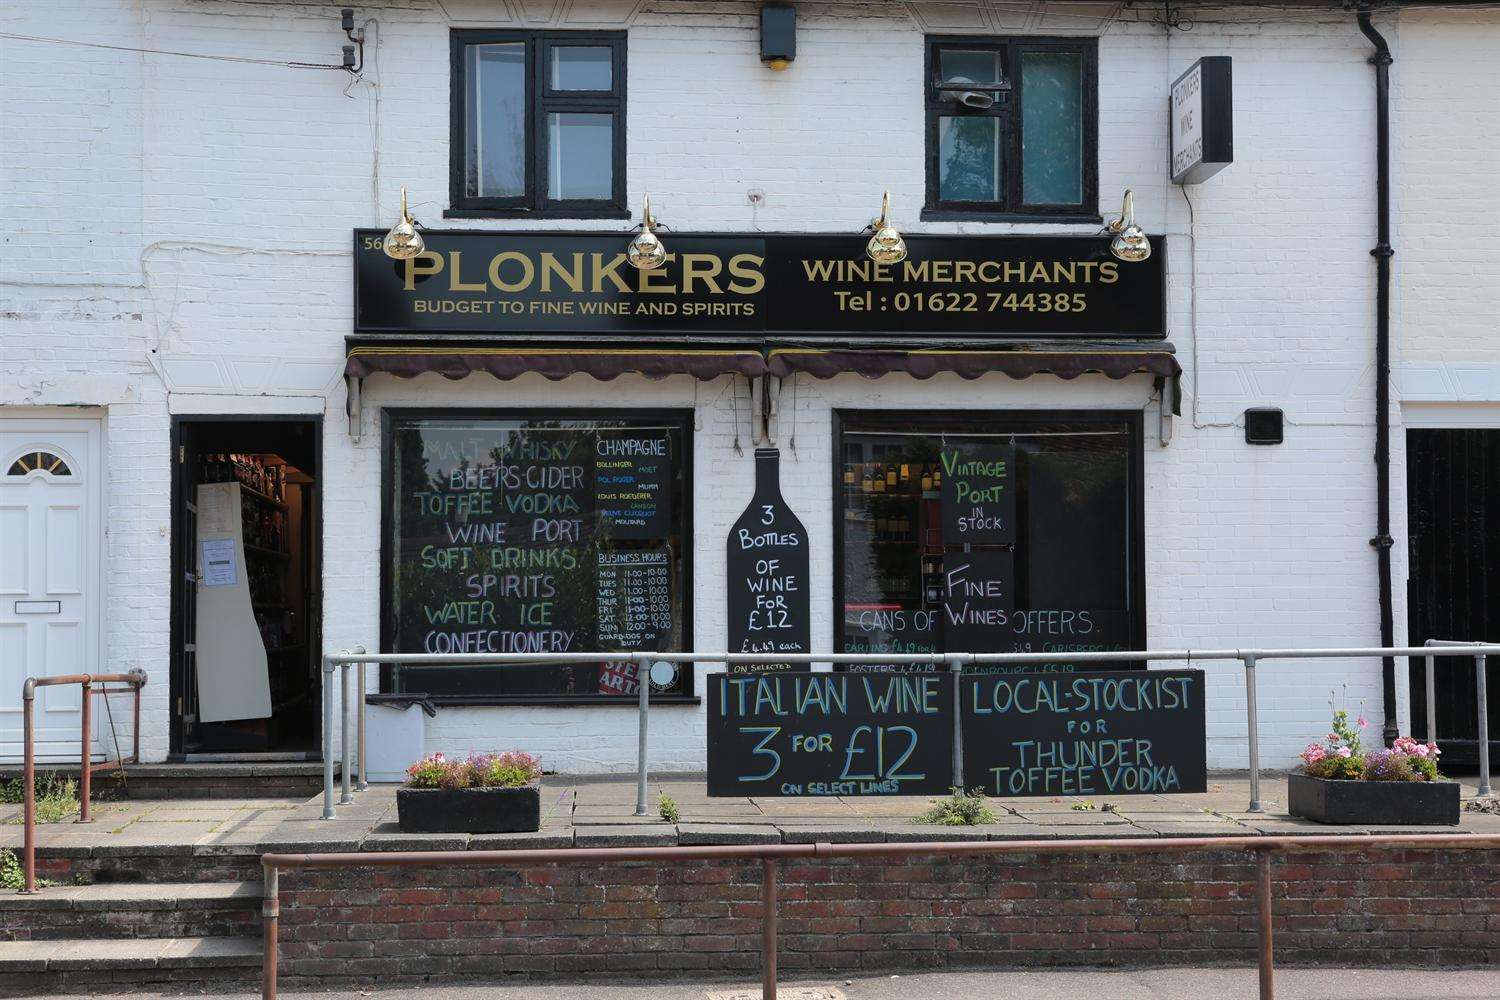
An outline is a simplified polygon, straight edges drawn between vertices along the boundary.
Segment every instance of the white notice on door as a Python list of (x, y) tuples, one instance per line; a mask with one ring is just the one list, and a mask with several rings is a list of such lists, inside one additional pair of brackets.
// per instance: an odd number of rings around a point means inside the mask
[(202, 582), (204, 587), (223, 587), (236, 585), (236, 542), (234, 538), (206, 539), (201, 542)]
[(217, 489), (199, 490), (197, 497), (197, 526), (200, 536), (232, 533), (235, 529), (230, 493), (227, 489)]

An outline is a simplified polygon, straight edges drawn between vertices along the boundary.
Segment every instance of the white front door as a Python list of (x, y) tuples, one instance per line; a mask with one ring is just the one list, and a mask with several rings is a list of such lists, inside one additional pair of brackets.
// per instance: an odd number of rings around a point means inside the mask
[[(101, 520), (101, 425), (98, 419), (74, 417), (0, 417), (0, 760), (14, 762), (22, 759), (22, 686), (27, 677), (101, 672), (99, 639)], [(77, 685), (39, 688), (33, 711), (38, 761), (75, 761), (79, 760), (81, 691)]]

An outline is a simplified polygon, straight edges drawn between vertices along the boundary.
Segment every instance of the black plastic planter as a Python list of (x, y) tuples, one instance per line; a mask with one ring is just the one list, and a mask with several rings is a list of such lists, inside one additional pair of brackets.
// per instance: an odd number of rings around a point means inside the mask
[(1288, 775), (1288, 800), (1290, 814), (1327, 824), (1457, 825), (1460, 821), (1459, 783), (1450, 781), (1416, 782), (1323, 779), (1300, 773)]
[(397, 801), (399, 825), (403, 832), (436, 833), (489, 833), (538, 831), (540, 824), (540, 793), (538, 785), (516, 788), (438, 789), (398, 788)]

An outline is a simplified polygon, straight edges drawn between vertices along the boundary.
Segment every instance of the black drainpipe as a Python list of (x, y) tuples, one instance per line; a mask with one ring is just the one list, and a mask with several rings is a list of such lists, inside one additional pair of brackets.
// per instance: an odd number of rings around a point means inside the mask
[[(1390, 235), (1389, 68), (1393, 61), (1387, 41), (1371, 24), (1372, 3), (1361, 3), (1357, 10), (1358, 27), (1376, 49), (1369, 62), (1375, 67), (1377, 127), (1377, 244), (1371, 252), (1377, 263), (1376, 313), (1377, 317), (1375, 404), (1377, 495), (1377, 531), (1370, 543), (1377, 553), (1381, 644), (1388, 647), (1394, 644), (1391, 567), (1390, 500), (1389, 407), (1390, 361), (1390, 286), (1392, 249)], [(1383, 659), (1384, 744), (1389, 746), (1397, 737), (1395, 660), (1390, 656)]]

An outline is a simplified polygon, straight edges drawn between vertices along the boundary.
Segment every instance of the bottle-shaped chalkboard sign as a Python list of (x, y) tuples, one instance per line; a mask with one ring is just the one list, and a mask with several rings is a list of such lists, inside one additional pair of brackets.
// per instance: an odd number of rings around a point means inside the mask
[[(728, 651), (751, 653), (811, 653), (808, 536), (805, 528), (782, 497), (779, 480), (779, 450), (758, 448), (755, 453), (755, 491), (751, 502), (733, 525), (727, 543)], [(730, 666), (731, 674), (811, 668), (806, 664), (772, 663)]]

